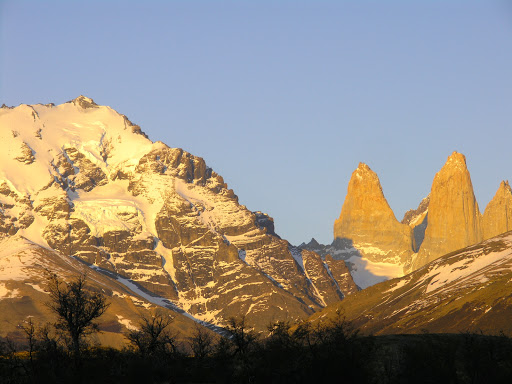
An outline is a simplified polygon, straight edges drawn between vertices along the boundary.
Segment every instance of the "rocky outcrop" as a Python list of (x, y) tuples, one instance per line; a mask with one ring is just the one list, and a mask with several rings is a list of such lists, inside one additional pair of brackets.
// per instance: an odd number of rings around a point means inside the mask
[(404, 215), (404, 217), (400, 223), (408, 225), (413, 229), (413, 246), (414, 252), (418, 252), (424, 239), (425, 233), (426, 228), (428, 224), (428, 208), (430, 200), (430, 195), (421, 201), (417, 209), (407, 211)]
[(348, 191), (339, 218), (334, 225), (334, 239), (348, 239), (363, 256), (371, 261), (380, 262), (403, 263), (413, 252), (411, 229), (408, 225), (399, 223), (385, 198), (377, 175), (365, 163), (360, 163), (358, 167), (353, 173), (348, 186)]
[(487, 239), (508, 231), (512, 230), (512, 190), (508, 182), (509, 181), (502, 181), (494, 197), (488, 204), (484, 212), (482, 222), (483, 238)]
[(21, 152), (19, 156), (15, 158), (16, 160), (20, 162), (28, 165), (33, 163), (35, 160), (34, 153), (32, 149), (25, 143), (22, 143), (20, 151)]
[(482, 240), (481, 221), (481, 215), (474, 194), (471, 180), (464, 155), (454, 151), (441, 170), (435, 175), (432, 186), (428, 211), (428, 221), (423, 242), (417, 256), (412, 265), (412, 271), (443, 255), (478, 242)]
[(264, 228), (268, 234), (278, 237), (279, 237), (275, 232), (274, 226), (274, 222), (273, 218), (269, 216), (269, 215), (259, 211), (257, 211), (252, 213), (256, 214), (255, 215), (255, 222), (258, 227), (262, 229)]
[(343, 293), (344, 297), (358, 291), (357, 286), (352, 278), (352, 277), (348, 268), (343, 260), (335, 260), (332, 256), (328, 254), (325, 258), (325, 262), (327, 265), (331, 274), (337, 282), (339, 290)]

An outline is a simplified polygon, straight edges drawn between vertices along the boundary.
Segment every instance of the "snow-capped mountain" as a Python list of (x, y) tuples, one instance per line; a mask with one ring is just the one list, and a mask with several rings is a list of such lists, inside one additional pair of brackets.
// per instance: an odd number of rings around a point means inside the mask
[[(262, 330), (273, 320), (295, 320), (307, 316), (353, 291), (353, 281), (342, 261), (325, 262), (317, 254), (295, 248), (274, 233), (272, 218), (260, 212), (252, 212), (238, 202), (238, 198), (219, 175), (206, 165), (205, 161), (178, 148), (171, 148), (161, 142), (153, 142), (125, 116), (84, 96), (61, 105), (23, 105), (13, 108), (4, 106), (0, 110), (0, 232), (3, 238), (23, 239), (47, 250), (81, 260), (93, 268), (110, 272), (128, 284), (135, 283), (149, 292), (168, 300), (197, 319), (222, 326), (230, 316), (246, 315), (249, 322)], [(9, 276), (2, 276), (3, 285), (8, 284)]]

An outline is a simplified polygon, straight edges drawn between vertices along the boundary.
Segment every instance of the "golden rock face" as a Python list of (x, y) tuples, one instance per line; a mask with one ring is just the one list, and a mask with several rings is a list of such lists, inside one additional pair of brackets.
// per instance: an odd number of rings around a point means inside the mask
[(430, 193), (420, 204), (417, 209), (408, 211), (400, 224), (385, 199), (377, 174), (362, 162), (353, 173), (348, 187), (348, 191), (339, 218), (334, 225), (334, 240), (342, 239), (352, 245), (360, 255), (374, 262), (388, 262), (402, 265), (405, 274), (417, 269), (441, 256), (512, 230), (512, 189), (507, 181), (503, 181), (482, 216), (474, 194), (470, 174), (467, 168), (465, 156), (457, 152), (453, 152), (439, 172), (435, 175)]
[(471, 180), (464, 155), (454, 152), (434, 178), (431, 191), (428, 212), (428, 223), (425, 233), (425, 237), (417, 256), (413, 263), (413, 270), (418, 268), (433, 260), (445, 254), (476, 243), (482, 240), (481, 215), (474, 194)]
[(357, 248), (363, 256), (373, 261), (402, 263), (413, 253), (411, 230), (410, 226), (399, 223), (384, 196), (378, 176), (365, 163), (360, 163), (358, 167), (353, 173), (348, 186), (348, 191), (339, 218), (334, 225), (334, 239), (348, 239), (352, 241), (353, 246)]
[(483, 239), (487, 239), (508, 231), (512, 230), (512, 190), (508, 182), (509, 181), (502, 181), (495, 195), (486, 208), (482, 219)]

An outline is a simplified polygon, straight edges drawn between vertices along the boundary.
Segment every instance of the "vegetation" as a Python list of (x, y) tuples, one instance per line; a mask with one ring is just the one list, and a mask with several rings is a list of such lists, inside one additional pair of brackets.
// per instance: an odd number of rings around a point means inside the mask
[(140, 329), (126, 334), (132, 345), (121, 350), (101, 347), (83, 349), (81, 369), (73, 369), (73, 352), (56, 333), (51, 333), (47, 328), (37, 329), (30, 323), (26, 324), (26, 344), (17, 346), (7, 340), (0, 342), (0, 383), (65, 383), (69, 382), (148, 383), (174, 382), (185, 383), (299, 383), (323, 382), (358, 383), (509, 383), (512, 377), (512, 341), (509, 337), (474, 334), (421, 334), (417, 335), (361, 336), (340, 315), (333, 321), (312, 327), (309, 323), (292, 324), (280, 321), (269, 325), (269, 333), (265, 336), (254, 334), (244, 318), (231, 319), (227, 327), (231, 337), (216, 337), (199, 327), (189, 341), (180, 344), (166, 332), (170, 320), (157, 313), (153, 317), (141, 319)]
[[(20, 326), (26, 337), (24, 344), (17, 344), (8, 339), (0, 340), (0, 383), (175, 383), (301, 383), (324, 382), (388, 384), (397, 383), (510, 383), (512, 378), (512, 340), (504, 335), (494, 336), (479, 334), (429, 334), (374, 336), (363, 336), (338, 312), (333, 319), (315, 323), (304, 322), (296, 324), (280, 321), (270, 324), (265, 335), (255, 333), (244, 317), (228, 319), (225, 336), (217, 335), (198, 325), (190, 338), (182, 342), (168, 330), (173, 318), (159, 312), (141, 318), (138, 329), (127, 332), (126, 337), (130, 345), (120, 350), (111, 348), (87, 346), (86, 335), (97, 330), (94, 321), (108, 306), (101, 294), (91, 292), (85, 288), (85, 275), (65, 285), (52, 275), (52, 300), (49, 305), (55, 309), (58, 319), (56, 323), (37, 327), (31, 318)], [(74, 339), (79, 341), (78, 355)]]
[(55, 273), (49, 273), (48, 280), (48, 287), (50, 296), (50, 300), (47, 304), (50, 309), (57, 315), (58, 319), (54, 325), (57, 330), (63, 331), (66, 336), (68, 336), (76, 367), (80, 363), (82, 343), (86, 335), (99, 331), (98, 326), (94, 321), (104, 313), (109, 306), (104, 295), (98, 292), (91, 292), (86, 286), (86, 282), (87, 276), (84, 274), (80, 275), (69, 283), (61, 281)]
[(163, 356), (176, 353), (177, 351), (175, 339), (169, 332), (167, 328), (172, 323), (172, 318), (168, 317), (161, 313), (158, 312), (150, 317), (142, 316), (139, 324), (139, 328), (128, 332), (126, 336), (132, 345), (143, 358), (158, 356)]

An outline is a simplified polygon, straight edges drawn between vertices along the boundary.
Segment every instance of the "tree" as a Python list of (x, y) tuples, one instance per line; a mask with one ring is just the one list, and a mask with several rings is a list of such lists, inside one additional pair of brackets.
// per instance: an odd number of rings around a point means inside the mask
[(212, 334), (208, 332), (205, 328), (196, 323), (195, 328), (193, 335), (190, 339), (190, 346), (193, 352), (195, 358), (203, 359), (209, 356), (213, 353), (214, 347), (213, 343), (214, 341)]
[(257, 339), (256, 334), (253, 329), (248, 326), (246, 319), (247, 318), (243, 315), (238, 318), (232, 317), (228, 319), (228, 323), (226, 329), (231, 335), (230, 339), (235, 349), (234, 353), (241, 356), (245, 356), (255, 344)]
[(129, 331), (126, 336), (133, 346), (144, 356), (162, 355), (176, 352), (175, 339), (167, 329), (174, 319), (169, 315), (165, 315), (161, 312), (157, 312), (151, 316), (142, 315), (139, 324), (139, 329)]
[(80, 346), (85, 336), (95, 332), (99, 332), (98, 324), (93, 321), (99, 317), (106, 311), (109, 306), (104, 295), (98, 292), (93, 292), (86, 288), (87, 274), (81, 274), (69, 283), (60, 280), (57, 274), (49, 272), (48, 281), (48, 287), (50, 295), (50, 300), (46, 305), (58, 316), (58, 320), (54, 327), (63, 331), (69, 336), (76, 366), (80, 361)]

